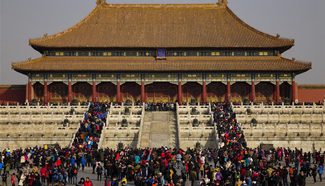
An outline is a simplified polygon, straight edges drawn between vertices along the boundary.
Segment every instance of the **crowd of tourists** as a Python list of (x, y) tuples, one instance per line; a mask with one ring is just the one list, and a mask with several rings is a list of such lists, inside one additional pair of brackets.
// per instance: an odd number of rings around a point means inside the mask
[(193, 149), (173, 149), (166, 147), (156, 148), (134, 149), (128, 147), (116, 149), (98, 149), (98, 142), (102, 129), (105, 125), (108, 105), (98, 103), (89, 105), (89, 109), (85, 114), (84, 119), (81, 123), (74, 142), (71, 148), (62, 148), (57, 145), (13, 150), (5, 149), (1, 152), (0, 161), (0, 171), (2, 179), (2, 185), (19, 182), (19, 185), (46, 185), (59, 184), (63, 185), (70, 184), (85, 186), (94, 185), (88, 177), (82, 179), (79, 173), (84, 171), (85, 167), (90, 167), (92, 172), (104, 186), (115, 186), (126, 185), (131, 182), (138, 186), (163, 186), (184, 185), (188, 182), (192, 185), (199, 185), (251, 186), (255, 185), (278, 186), (296, 185), (305, 186), (307, 176), (312, 177), (314, 181), (321, 181), (324, 170), (324, 152), (304, 152), (298, 149), (272, 148), (268, 149), (260, 148), (250, 149), (247, 145), (244, 134), (240, 125), (236, 120), (236, 115), (229, 104), (213, 105), (214, 121), (217, 127), (218, 148), (202, 148), (198, 146)]
[(75, 141), (74, 139), (73, 146), (79, 148), (93, 149), (97, 149), (98, 148), (98, 144), (102, 130), (105, 125), (108, 112), (107, 110), (109, 106), (105, 104), (95, 103), (91, 103), (87, 112), (84, 113), (84, 117), (83, 121), (81, 121), (79, 130), (76, 134)]
[(316, 176), (319, 175), (319, 181), (322, 181), (322, 175), (324, 171), (324, 152), (304, 152), (298, 149), (272, 148), (269, 149), (257, 148), (252, 149), (247, 147), (244, 135), (240, 125), (236, 119), (236, 114), (234, 113), (230, 104), (224, 104), (222, 105), (213, 105), (214, 115), (214, 121), (216, 122), (220, 147), (218, 153), (219, 165), (222, 171), (220, 179), (215, 179), (215, 181), (219, 182), (223, 185), (266, 185), (271, 186), (276, 185), (284, 186), (289, 185), (296, 186), (294, 185), (302, 186), (306, 185), (306, 176), (312, 176), (315, 183), (316, 181)]
[[(0, 161), (0, 172), (3, 185), (7, 185), (7, 178), (10, 177), (11, 185), (15, 185), (16, 181), (20, 185), (51, 185), (55, 184), (60, 185), (73, 184), (82, 185), (91, 185), (91, 182), (89, 178), (82, 178), (78, 183), (78, 171), (84, 171), (85, 166), (90, 166), (98, 171), (101, 165), (97, 163), (99, 152), (97, 148), (102, 128), (105, 126), (108, 106), (104, 104), (95, 103), (91, 103), (87, 112), (85, 112), (83, 121), (80, 122), (80, 126), (74, 140), (71, 148), (61, 148), (59, 145), (19, 149), (12, 151), (10, 149), (6, 149), (1, 152)], [(15, 170), (15, 173), (9, 174), (11, 170)]]

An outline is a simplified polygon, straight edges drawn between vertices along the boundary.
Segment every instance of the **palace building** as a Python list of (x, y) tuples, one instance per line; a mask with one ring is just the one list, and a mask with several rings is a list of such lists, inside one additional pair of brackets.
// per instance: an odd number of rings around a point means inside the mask
[(31, 101), (35, 99), (47, 103), (51, 102), (92, 101), (103, 101), (120, 102), (124, 101), (161, 102), (189, 102), (194, 100), (198, 102), (222, 102), (226, 101), (237, 102), (245, 101), (275, 103), (286, 100), (293, 101), (298, 101), (298, 94), (296, 76), (311, 69), (311, 64), (285, 58), (281, 55), (295, 45), (293, 40), (270, 35), (253, 28), (236, 16), (229, 8), (226, 0), (220, 0), (215, 4), (111, 4), (101, 0), (97, 0), (97, 6), (87, 17), (72, 27), (62, 32), (52, 35), (48, 35), (35, 39), (30, 39), (29, 44), (36, 50), (41, 53), (42, 57), (12, 64), (13, 69), (28, 76), (28, 82), (26, 86), (26, 100)]

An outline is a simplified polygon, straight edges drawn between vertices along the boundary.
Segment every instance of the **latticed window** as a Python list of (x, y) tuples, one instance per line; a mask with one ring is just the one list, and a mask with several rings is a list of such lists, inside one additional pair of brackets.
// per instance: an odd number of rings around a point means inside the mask
[(55, 56), (63, 56), (64, 54), (64, 52), (55, 52)]
[(105, 52), (104, 51), (103, 56), (112, 56), (112, 52)]
[(126, 56), (126, 52), (120, 51), (114, 51), (116, 52), (112, 52), (112, 56)]
[(268, 52), (264, 51), (258, 53), (260, 54), (258, 55), (263, 56), (268, 56), (270, 54)]
[(211, 52), (205, 51), (201, 51), (203, 52), (199, 52), (199, 56), (211, 56)]
[(220, 56), (220, 52), (211, 52), (211, 55), (214, 56)]
[(78, 51), (78, 56), (89, 56), (89, 52), (87, 51), (80, 51), (79, 53)]

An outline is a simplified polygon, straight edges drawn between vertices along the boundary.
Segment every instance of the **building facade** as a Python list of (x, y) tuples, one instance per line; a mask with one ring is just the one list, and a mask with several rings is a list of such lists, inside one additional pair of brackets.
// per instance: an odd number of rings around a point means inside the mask
[(60, 33), (30, 40), (30, 45), (42, 54), (42, 57), (12, 64), (12, 68), (28, 76), (28, 82), (26, 86), (26, 100), (31, 101), (35, 99), (46, 103), (50, 102), (93, 101), (101, 101), (120, 102), (124, 101), (161, 102), (222, 102), (226, 101), (237, 102), (247, 101), (258, 102), (265, 102), (298, 101), (296, 76), (311, 69), (311, 64), (284, 58), (281, 54), (294, 46), (294, 40), (281, 38), (258, 31), (239, 19), (227, 6), (227, 1), (221, 0), (215, 4), (110, 4), (103, 1), (97, 1), (97, 6), (87, 17), (74, 26)]

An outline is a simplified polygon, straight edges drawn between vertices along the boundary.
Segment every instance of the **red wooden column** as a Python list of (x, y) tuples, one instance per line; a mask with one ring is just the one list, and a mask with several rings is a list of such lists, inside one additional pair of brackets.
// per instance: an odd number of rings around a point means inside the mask
[(27, 101), (30, 103), (32, 100), (32, 87), (33, 89), (31, 81), (32, 80), (28, 80), (27, 87), (27, 93), (26, 98), (27, 96)]
[(256, 96), (256, 92), (255, 83), (253, 80), (251, 83), (251, 102), (255, 102)]
[(144, 81), (141, 81), (141, 100), (142, 102), (146, 102), (145, 93), (145, 86)]
[(207, 101), (207, 89), (206, 82), (204, 79), (202, 87), (202, 99), (203, 103), (206, 103)]
[(97, 100), (96, 101), (97, 96), (97, 92), (96, 81), (93, 81), (92, 84), (92, 102), (96, 102)]
[(297, 90), (297, 85), (294, 79), (292, 82), (292, 101), (295, 102), (296, 102), (297, 99), (298, 101)]
[(275, 102), (278, 103), (280, 102), (280, 81), (278, 80), (276, 81), (275, 94)]
[(70, 81), (68, 81), (68, 102), (71, 102), (73, 98), (72, 91), (72, 82)]
[(182, 104), (182, 83), (180, 80), (178, 83), (178, 103), (181, 104)]
[(231, 86), (230, 81), (227, 81), (227, 87), (226, 100), (228, 102), (230, 102), (231, 98)]
[(48, 86), (47, 81), (44, 81), (44, 104), (47, 104), (48, 102)]
[(117, 81), (117, 96), (116, 94), (117, 97), (116, 98), (117, 102), (122, 102), (121, 95), (121, 88), (120, 81)]

